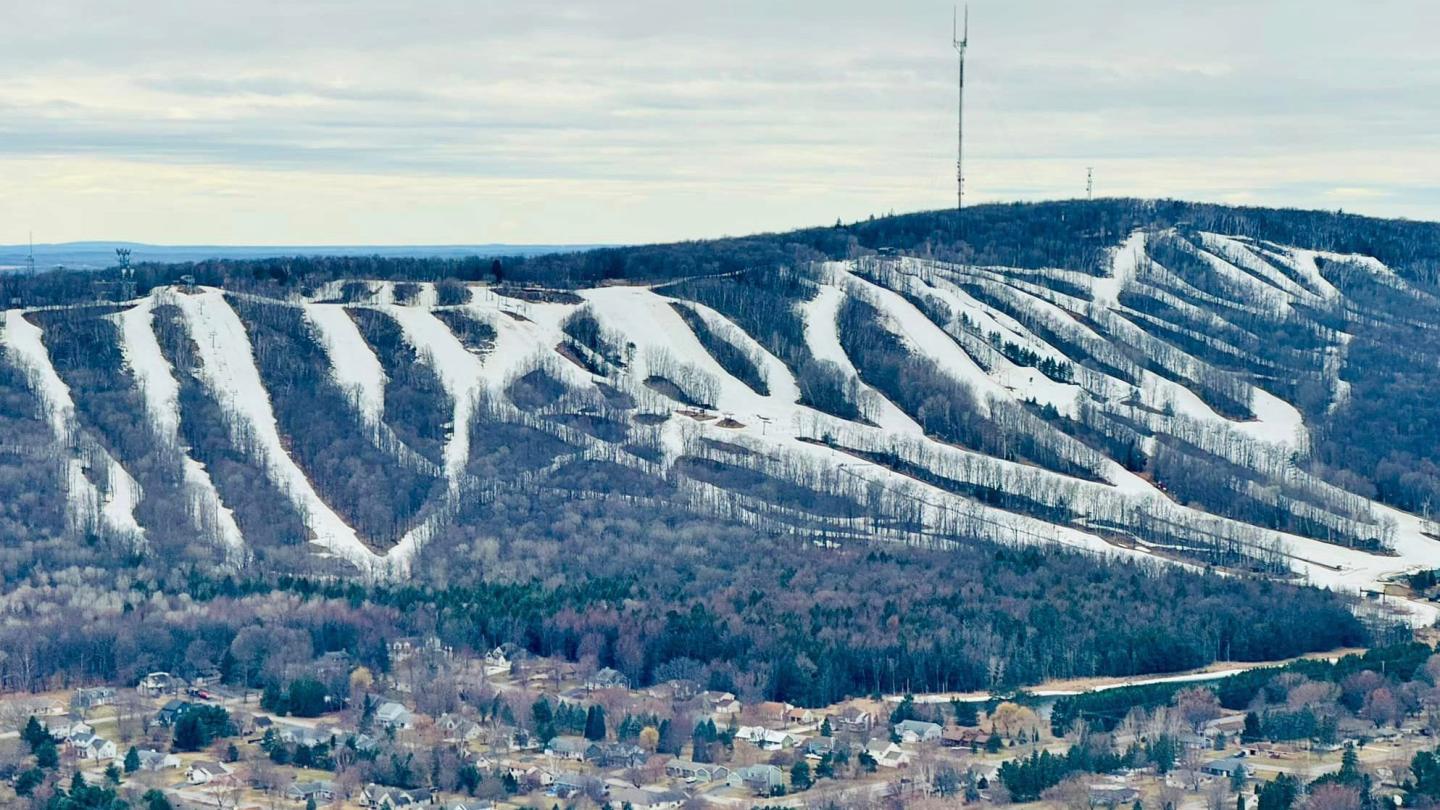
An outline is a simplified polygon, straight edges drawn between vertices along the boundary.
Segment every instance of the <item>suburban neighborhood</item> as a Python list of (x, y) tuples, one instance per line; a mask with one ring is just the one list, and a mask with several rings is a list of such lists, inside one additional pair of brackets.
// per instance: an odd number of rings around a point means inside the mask
[[(60, 784), (106, 786), (144, 808), (523, 808), (914, 807), (1030, 803), (1079, 808), (1276, 808), (1273, 787), (1363, 774), (1366, 795), (1397, 801), (1416, 790), (1413, 762), (1434, 748), (1431, 735), (1440, 725), (1440, 692), (1425, 680), (1440, 673), (1440, 657), (1426, 660), (1400, 685), (1366, 668), (1336, 685), (1255, 669), (1224, 680), (1166, 683), (1060, 694), (873, 696), (819, 708), (750, 698), (680, 678), (637, 689), (618, 671), (535, 657), (511, 646), (469, 660), (431, 641), (411, 639), (391, 645), (391, 673), (382, 676), (330, 653), (259, 689), (237, 688), (216, 671), (148, 674), (132, 685), (0, 696), (0, 804), (41, 801), (49, 770), (61, 774)], [(1355, 715), (1297, 737), (1260, 726), (1280, 723), (1278, 709), (1230, 710), (1220, 704), (1227, 687), (1258, 676), (1285, 683), (1311, 714), (1343, 706), (1346, 690), (1369, 686)], [(1118, 722), (1105, 722), (1096, 700), (1114, 702), (1132, 694)], [(1250, 704), (1261, 707), (1274, 684), (1268, 680)], [(1396, 694), (1417, 696), (1408, 710)]]

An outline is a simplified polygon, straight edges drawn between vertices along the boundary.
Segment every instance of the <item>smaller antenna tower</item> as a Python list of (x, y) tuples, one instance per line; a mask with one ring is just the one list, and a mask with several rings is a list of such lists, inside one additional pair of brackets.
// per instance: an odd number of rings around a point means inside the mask
[(117, 248), (115, 251), (117, 259), (119, 274), (122, 279), (126, 278), (132, 274), (130, 262), (131, 248)]
[(32, 276), (35, 272), (35, 260), (33, 246), (33, 230), (29, 235), (29, 248), (27, 258), (27, 273)]
[(1087, 184), (1086, 186), (1087, 200), (1093, 200), (1093, 167), (1087, 167)]
[(965, 9), (963, 34), (959, 29), (956, 18), (956, 10), (952, 9), (952, 43), (958, 55), (959, 60), (958, 75), (957, 110), (957, 214), (963, 207), (963, 99), (965, 54), (968, 43), (968, 4)]

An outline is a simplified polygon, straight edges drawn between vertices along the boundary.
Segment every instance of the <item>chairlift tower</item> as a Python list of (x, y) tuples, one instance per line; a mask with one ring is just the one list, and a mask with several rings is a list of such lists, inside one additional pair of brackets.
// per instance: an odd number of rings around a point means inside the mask
[(965, 9), (963, 33), (957, 24), (956, 14), (952, 8), (952, 43), (958, 55), (957, 114), (957, 214), (963, 207), (963, 100), (965, 55), (968, 42), (968, 4)]

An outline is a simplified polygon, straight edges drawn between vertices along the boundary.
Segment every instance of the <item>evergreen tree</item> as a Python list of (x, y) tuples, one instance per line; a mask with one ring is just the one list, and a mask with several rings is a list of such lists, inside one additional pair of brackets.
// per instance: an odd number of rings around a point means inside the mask
[(585, 720), (584, 729), (584, 736), (587, 740), (596, 741), (604, 740), (607, 735), (606, 722), (603, 708), (597, 704), (589, 707)]
[(51, 769), (58, 767), (59, 761), (59, 755), (58, 750), (53, 741), (47, 740), (34, 750), (37, 761), (37, 764), (40, 768)]
[(895, 710), (893, 710), (890, 716), (891, 725), (908, 720), (916, 719), (914, 695), (906, 694)]
[(977, 706), (974, 702), (956, 700), (952, 702), (952, 707), (957, 725), (965, 727), (974, 727), (978, 726), (979, 719)]
[(833, 737), (833, 730), (828, 716), (824, 718), (820, 727), (820, 733), (822, 737)]
[(555, 714), (547, 698), (542, 696), (531, 706), (531, 714), (537, 736), (542, 743), (547, 742), (555, 736)]
[(107, 781), (114, 785), (118, 785), (122, 780), (121, 770), (112, 761), (105, 769), (104, 774)]
[(1245, 741), (1256, 741), (1263, 738), (1261, 723), (1258, 715), (1254, 712), (1248, 712), (1245, 716), (1241, 738)]
[(809, 766), (806, 760), (800, 759), (791, 767), (791, 786), (793, 790), (800, 791), (808, 789), (813, 783)]
[(53, 739), (49, 733), (33, 714), (28, 720), (21, 734), (22, 739), (29, 745), (32, 752), (47, 741), (53, 743)]
[(125, 773), (134, 773), (139, 769), (141, 765), (137, 749), (132, 745), (127, 752), (124, 761), (124, 769)]
[(14, 785), (14, 789), (17, 794), (22, 797), (27, 797), (31, 795), (36, 787), (43, 783), (45, 778), (44, 772), (37, 768), (33, 768), (23, 772), (17, 777)]
[(1244, 764), (1237, 764), (1230, 775), (1230, 784), (1232, 791), (1238, 792), (1242, 790), (1247, 779)]
[(1289, 810), (1294, 804), (1299, 795), (1299, 784), (1296, 778), (1287, 774), (1281, 774), (1272, 781), (1266, 784), (1260, 789), (1257, 806), (1258, 810)]
[(289, 712), (293, 715), (299, 717), (315, 717), (325, 712), (328, 707), (327, 702), (327, 689), (323, 684), (312, 678), (301, 678), (292, 681), (289, 687), (286, 704)]

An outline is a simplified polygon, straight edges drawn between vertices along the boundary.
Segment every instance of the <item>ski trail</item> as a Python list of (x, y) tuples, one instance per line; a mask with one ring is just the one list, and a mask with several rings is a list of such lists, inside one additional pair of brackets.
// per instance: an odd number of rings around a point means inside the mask
[[(121, 352), (141, 391), (148, 415), (161, 441), (183, 449), (179, 434), (180, 419), (179, 386), (153, 332), (153, 298), (147, 298), (113, 317), (120, 326)], [(233, 561), (245, 557), (245, 541), (231, 510), (225, 506), (204, 465), (182, 449), (182, 474), (191, 499), (190, 512), (200, 526), (202, 535), (212, 532), (220, 541)]]
[(278, 430), (276, 418), (253, 357), (249, 340), (242, 323), (219, 290), (209, 289), (194, 295), (176, 295), (176, 300), (201, 358), (200, 377), (232, 421), (231, 439), (255, 458), (274, 484), (293, 501), (311, 533), (314, 542), (373, 577), (383, 572), (383, 559), (368, 549), (353, 531), (322, 499), (286, 450)]
[[(67, 509), (76, 526), (88, 526), (97, 517), (105, 528), (143, 547), (146, 534), (135, 518), (134, 511), (142, 494), (140, 487), (107, 450), (97, 445), (80, 450), (79, 443), (81, 436), (71, 392), (54, 367), (40, 328), (26, 319), (20, 309), (6, 312), (4, 341), (14, 352), (15, 359), (34, 387), (54, 436), (59, 443), (71, 450), (66, 463), (69, 494)], [(107, 488), (103, 491), (88, 477), (83, 457), (92, 453), (104, 467)]]
[(329, 304), (304, 304), (303, 309), (304, 316), (314, 329), (329, 360), (334, 381), (352, 398), (366, 424), (373, 427), (383, 420), (386, 377), (383, 367), (343, 305)]
[(469, 460), (469, 427), (483, 380), (482, 361), (465, 348), (462, 342), (432, 312), (418, 308), (392, 305), (381, 308), (399, 324), (406, 339), (425, 362), (433, 368), (453, 403), (450, 437), (443, 452), (445, 474), (452, 488), (456, 488)]

